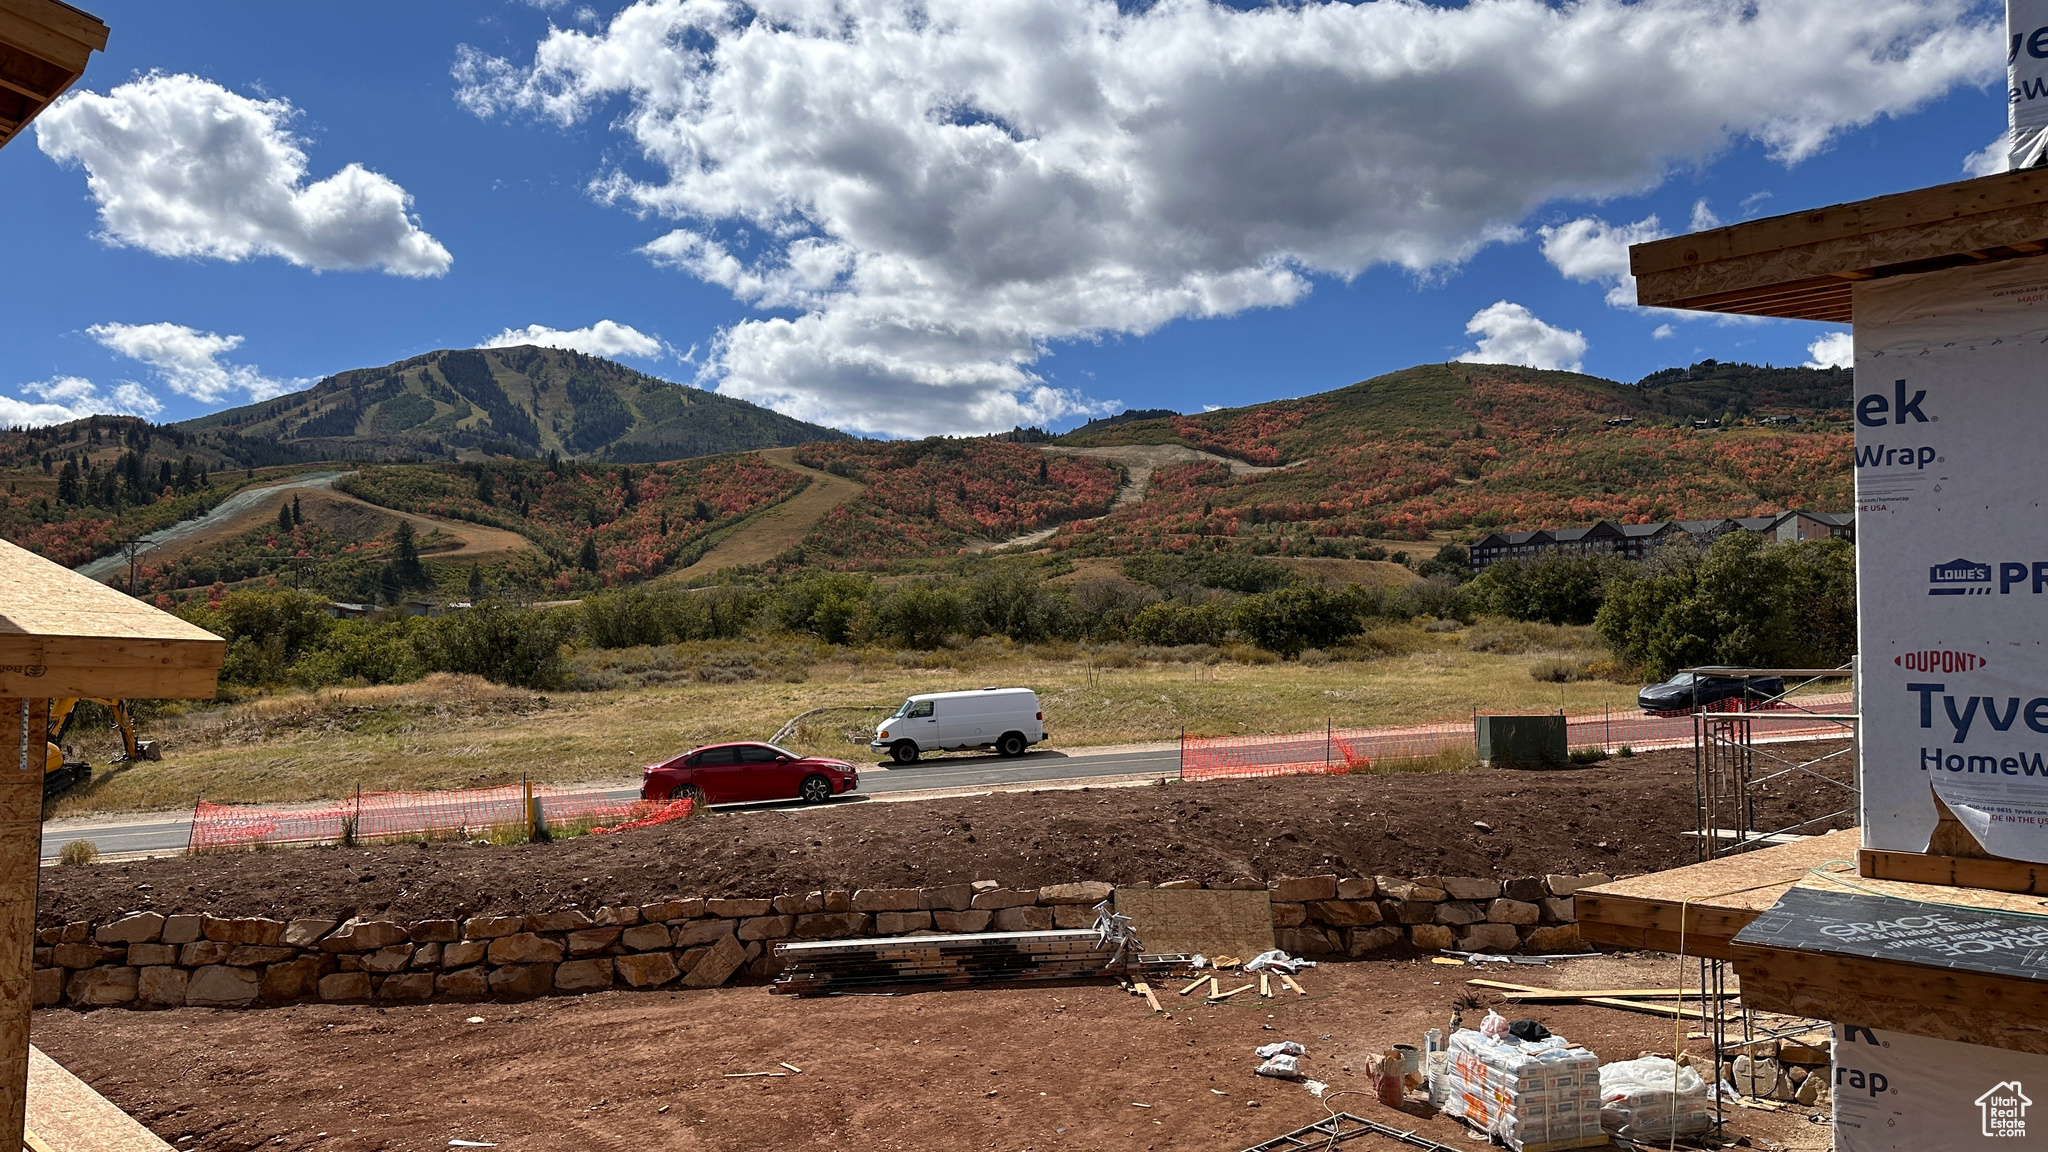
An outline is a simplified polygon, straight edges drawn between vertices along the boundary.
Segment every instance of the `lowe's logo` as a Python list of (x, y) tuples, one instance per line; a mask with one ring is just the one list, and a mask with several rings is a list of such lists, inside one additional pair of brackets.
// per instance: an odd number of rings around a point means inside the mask
[(1958, 558), (1949, 562), (1930, 567), (1930, 596), (1989, 595), (1992, 578), (1991, 565), (1984, 563)]
[(1926, 390), (1916, 390), (1909, 399), (1907, 392), (1907, 382), (1902, 379), (1895, 381), (1894, 396), (1888, 397), (1881, 393), (1872, 393), (1859, 398), (1856, 405), (1856, 417), (1859, 424), (1872, 428), (1884, 427), (1888, 424), (1904, 425), (1911, 419), (1919, 423), (1926, 423), (1931, 420), (1920, 408), (1927, 395)]

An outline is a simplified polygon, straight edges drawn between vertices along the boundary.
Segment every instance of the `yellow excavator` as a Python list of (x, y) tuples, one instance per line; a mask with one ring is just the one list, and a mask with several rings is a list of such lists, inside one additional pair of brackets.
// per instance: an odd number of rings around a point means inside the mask
[(44, 794), (47, 799), (91, 778), (92, 766), (89, 762), (71, 759), (62, 742), (81, 703), (104, 704), (112, 713), (115, 727), (122, 739), (124, 749), (112, 760), (114, 764), (143, 760), (161, 760), (161, 752), (156, 742), (137, 738), (133, 721), (125, 700), (84, 698), (60, 698), (51, 700), (48, 727)]

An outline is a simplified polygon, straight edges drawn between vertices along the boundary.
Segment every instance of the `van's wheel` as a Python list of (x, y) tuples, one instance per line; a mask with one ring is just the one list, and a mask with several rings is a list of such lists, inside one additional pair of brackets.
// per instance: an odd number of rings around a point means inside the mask
[(814, 775), (803, 779), (799, 789), (798, 798), (807, 803), (817, 804), (829, 801), (833, 794), (832, 783), (823, 775)]
[(1000, 756), (1008, 758), (1014, 758), (1022, 755), (1026, 749), (1026, 741), (1020, 732), (1009, 732), (1001, 736), (997, 742), (996, 749)]
[(890, 753), (892, 761), (899, 764), (907, 764), (916, 762), (919, 757), (919, 750), (915, 742), (908, 740), (900, 740), (891, 746)]
[(701, 807), (704, 803), (704, 795), (701, 789), (695, 785), (686, 784), (677, 786), (669, 795), (669, 800), (674, 801), (686, 799)]

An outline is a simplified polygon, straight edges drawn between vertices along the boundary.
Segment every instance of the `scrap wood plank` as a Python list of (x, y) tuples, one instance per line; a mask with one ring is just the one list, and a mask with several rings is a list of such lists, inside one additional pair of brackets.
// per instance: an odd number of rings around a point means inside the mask
[(1189, 994), (1196, 988), (1202, 984), (1212, 979), (1211, 977), (1204, 975), (1197, 977), (1180, 990), (1179, 995), (1185, 996)]
[(1271, 998), (1273, 994), (1270, 977), (1268, 973), (1262, 971), (1259, 975), (1259, 984), (1260, 994), (1262, 998)]
[(1682, 1019), (1706, 1019), (1701, 1009), (1677, 1005), (1655, 1003), (1605, 996), (1584, 996), (1556, 990), (1502, 984), (1489, 982), (1494, 987), (1549, 995), (1549, 997), (1572, 1002), (1585, 1003)]
[(1156, 1013), (1163, 1011), (1162, 1007), (1150, 985), (1145, 982), (1138, 982), (1133, 989), (1143, 996), (1152, 1011)]
[(1217, 993), (1213, 985), (1210, 999), (1217, 1001), (1224, 1000), (1255, 987), (1255, 983), (1249, 982), (1225, 992)]
[(1291, 975), (1283, 973), (1279, 976), (1284, 984), (1302, 996), (1308, 996), (1309, 994), (1306, 989), (1299, 984)]
[[(1674, 987), (1621, 989), (1552, 989), (1508, 983), (1484, 979), (1469, 979), (1468, 984), (1503, 991), (1506, 998), (1522, 1000), (1564, 998), (1578, 999), (1592, 997), (1643, 999), (1697, 998), (1702, 994), (1698, 989), (1683, 989)], [(1734, 992), (1723, 992), (1722, 997), (1734, 997)]]

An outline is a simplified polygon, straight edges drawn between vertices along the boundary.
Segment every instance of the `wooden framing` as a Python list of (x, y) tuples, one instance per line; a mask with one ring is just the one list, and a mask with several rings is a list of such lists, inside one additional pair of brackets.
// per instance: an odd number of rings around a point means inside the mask
[(109, 28), (97, 18), (56, 0), (0, 0), (0, 147), (16, 136), (31, 120), (72, 85), (83, 73), (92, 52), (105, 50)]
[(1784, 949), (1736, 946), (1733, 959), (1744, 1003), (1752, 1008), (2039, 1054), (2048, 1054), (2048, 981)]
[(208, 698), (213, 695), (216, 675), (224, 656), (225, 642), (215, 635), (6, 542), (0, 545), (0, 678), (0, 696), (45, 698), (75, 696), (154, 698)]
[[(9, 543), (0, 540), (0, 1150), (22, 1146), (29, 1058), (29, 1019), (34, 1000), (32, 967), (49, 697), (60, 696), (118, 696), (142, 698), (207, 698), (213, 696), (226, 645), (219, 637)], [(29, 1), (0, 0), (0, 19)]]
[(1703, 311), (1844, 322), (1852, 320), (1851, 290), (1856, 281), (2039, 255), (2048, 251), (2048, 170), (2034, 168), (1759, 220), (1633, 246), (1630, 255), (1641, 305)]
[(1851, 828), (1792, 844), (1772, 847), (1581, 890), (1573, 896), (1581, 937), (1594, 943), (1727, 960), (1733, 957), (1731, 939), (1790, 887), (1808, 879), (1816, 868), (1854, 856), (1861, 832)]

